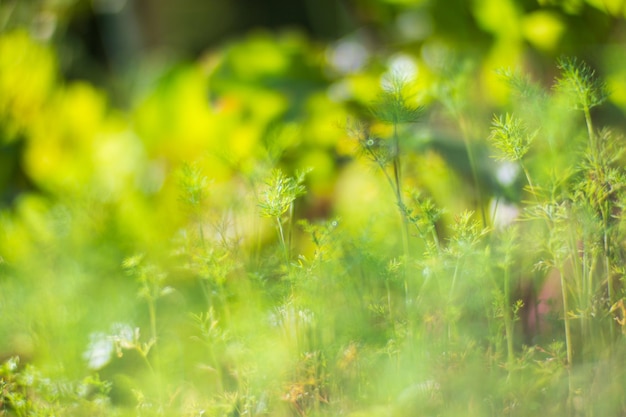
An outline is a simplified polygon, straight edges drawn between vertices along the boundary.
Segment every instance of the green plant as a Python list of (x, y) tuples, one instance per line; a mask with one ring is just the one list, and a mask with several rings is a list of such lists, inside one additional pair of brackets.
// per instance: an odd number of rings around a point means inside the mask
[(108, 395), (112, 385), (108, 382), (102, 381), (96, 376), (88, 376), (81, 380), (67, 380), (59, 378), (53, 378), (43, 373), (33, 365), (20, 365), (20, 357), (12, 357), (3, 363), (0, 369), (0, 415), (8, 415), (20, 417), (32, 416), (71, 415), (69, 414), (104, 416), (110, 411), (110, 401)]
[(123, 350), (131, 350), (137, 352), (155, 379), (158, 395), (163, 395), (163, 389), (161, 359), (158, 350), (159, 335), (157, 327), (157, 301), (162, 297), (172, 292), (172, 288), (164, 284), (167, 275), (155, 265), (145, 262), (142, 255), (135, 255), (124, 260), (122, 266), (128, 275), (136, 279), (140, 285), (138, 296), (147, 302), (149, 317), (149, 338), (147, 342), (141, 342), (139, 327), (133, 330), (123, 329), (118, 335), (114, 336), (114, 343), (119, 356), (123, 355)]
[[(375, 163), (383, 174), (395, 196), (395, 202), (400, 214), (402, 223), (401, 231), (403, 252), (403, 262), (406, 266), (410, 261), (411, 254), (408, 229), (409, 221), (407, 210), (404, 200), (403, 193), (401, 137), (404, 133), (400, 130), (404, 125), (417, 122), (423, 110), (412, 102), (411, 97), (407, 97), (409, 77), (393, 69), (383, 75), (383, 90), (370, 108), (375, 121), (390, 125), (392, 129), (391, 138), (383, 139), (370, 135), (368, 127), (361, 122), (355, 122), (348, 126), (348, 131), (351, 136), (357, 139), (361, 152)], [(409, 282), (405, 267), (404, 273), (405, 301), (408, 306), (410, 297)]]
[(511, 114), (507, 113), (504, 117), (493, 117), (491, 133), (489, 138), (492, 144), (500, 153), (494, 158), (504, 161), (518, 162), (521, 166), (531, 191), (534, 193), (533, 186), (528, 170), (522, 160), (523, 158), (530, 149), (530, 147), (538, 132), (529, 133), (522, 121)]
[[(285, 262), (289, 262), (291, 258), (291, 241), (295, 199), (304, 194), (306, 190), (303, 184), (306, 172), (300, 172), (294, 177), (286, 177), (281, 170), (274, 169), (265, 183), (265, 188), (260, 197), (258, 205), (262, 216), (272, 218), (275, 222), (283, 253)], [(286, 234), (283, 225), (286, 221), (288, 225)]]

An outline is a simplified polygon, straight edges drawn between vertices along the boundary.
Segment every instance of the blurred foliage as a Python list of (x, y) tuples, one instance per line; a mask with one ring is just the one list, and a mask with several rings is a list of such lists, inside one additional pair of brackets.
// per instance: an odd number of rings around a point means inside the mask
[[(626, 5), (622, 0), (531, 1), (527, 0), (377, 0), (277, 2), (184, 2), (188, 8), (164, 1), (82, 0), (0, 1), (0, 398), (0, 416), (71, 415), (350, 416), (463, 415), (623, 415), (623, 235), (623, 157), (619, 148), (626, 104), (626, 75), (622, 66)], [(574, 270), (561, 284), (573, 304), (545, 313), (552, 330), (542, 330), (528, 303), (538, 302), (522, 290), (544, 281), (540, 268), (565, 271)], [(521, 215), (525, 220), (509, 236), (502, 228)]]

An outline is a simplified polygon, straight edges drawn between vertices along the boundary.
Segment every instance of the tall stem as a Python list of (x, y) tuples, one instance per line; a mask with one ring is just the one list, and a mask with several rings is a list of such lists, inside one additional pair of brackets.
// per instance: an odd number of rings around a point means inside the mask
[[(611, 271), (610, 256), (610, 243), (608, 229), (609, 228), (608, 221), (608, 201), (602, 209), (603, 231), (603, 244), (604, 266), (605, 272), (607, 279), (607, 289), (609, 301), (609, 308), (612, 308), (615, 303), (615, 298), (613, 288), (613, 279)], [(609, 328), (609, 332), (612, 341), (614, 338), (614, 327), (611, 321)]]
[(469, 129), (465, 120), (464, 116), (459, 116), (459, 122), (464, 142), (470, 165), (472, 176), (473, 181), (476, 188), (477, 196), (477, 204), (480, 208), (482, 223), (483, 228), (487, 227), (487, 218), (483, 202), (481, 185), (479, 183), (474, 153), (469, 139)]
[(519, 162), (525, 176), (530, 189), (531, 195), (532, 193), (536, 200), (537, 199), (537, 195), (535, 193), (535, 189), (529, 173), (525, 165), (522, 161), (521, 158)]
[[(606, 275), (607, 289), (610, 307), (614, 305), (613, 280), (611, 272), (610, 257), (610, 246), (608, 230), (609, 226), (608, 222), (610, 216), (609, 211), (608, 202), (605, 202), (600, 209), (603, 225), (603, 243), (604, 271)], [(595, 134), (589, 106), (586, 104), (583, 108), (588, 135), (589, 143), (589, 147), (592, 154), (592, 160), (594, 165), (598, 166), (602, 166), (602, 161), (600, 161), (600, 145), (598, 139)], [(613, 340), (614, 332), (613, 325), (610, 325), (609, 330), (611, 338)]]
[(154, 353), (154, 369), (151, 365), (147, 357), (148, 352), (145, 352), (144, 359), (155, 378), (158, 392), (160, 397), (163, 398), (162, 378), (161, 369), (161, 364), (157, 342), (157, 327), (156, 322), (157, 318), (156, 305), (156, 295), (154, 299), (151, 297), (148, 301), (149, 315), (150, 319), (151, 345), (152, 345), (151, 349)]
[(284, 230), (282, 224), (281, 218), (279, 217), (275, 217), (279, 234), (279, 236), (283, 250), (284, 256), (287, 263), (289, 262), (289, 253), (284, 234)]
[(409, 258), (410, 254), (408, 234), (408, 222), (403, 201), (401, 189), (401, 175), (400, 152), (399, 138), (397, 128), (397, 124), (394, 123), (393, 128), (394, 152), (393, 165), (394, 179), (395, 185), (394, 189), (402, 223), (402, 238), (404, 257), (403, 267), (405, 298), (405, 302), (408, 308), (409, 302), (409, 288), (407, 275)]
[(504, 310), (505, 332), (507, 343), (507, 361), (510, 370), (514, 360), (514, 344), (513, 325), (512, 308), (510, 304), (510, 269), (508, 263), (504, 266)]
[(571, 338), (571, 327), (569, 317), (569, 300), (566, 280), (562, 265), (559, 268), (560, 281), (562, 296), (564, 319), (564, 328), (565, 332), (566, 344), (567, 358), (568, 366), (572, 364), (573, 356), (573, 350)]
[(291, 255), (292, 242), (293, 236), (293, 225), (294, 211), (295, 203), (292, 201), (289, 207), (288, 229), (287, 248), (287, 258), (289, 259)]
[(569, 301), (567, 285), (562, 262), (559, 259), (556, 264), (558, 266), (558, 270), (560, 277), (563, 307), (565, 336), (568, 379), (568, 397), (567, 402), (568, 414), (571, 414), (572, 405), (574, 391), (573, 380), (571, 374), (573, 363), (573, 349), (571, 337), (571, 324), (569, 318)]
[(590, 148), (593, 154), (594, 161), (597, 156), (597, 148), (596, 150), (597, 143), (596, 143), (592, 120), (589, 107), (585, 105), (584, 110), (585, 120), (587, 128), (589, 141), (590, 141)]

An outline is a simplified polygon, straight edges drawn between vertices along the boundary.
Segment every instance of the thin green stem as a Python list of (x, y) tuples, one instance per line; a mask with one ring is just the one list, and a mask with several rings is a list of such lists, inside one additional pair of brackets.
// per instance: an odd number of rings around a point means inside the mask
[[(260, 262), (260, 258), (262, 242), (261, 235), (260, 231), (261, 227), (259, 220), (260, 216), (260, 211), (257, 203), (254, 207), (254, 215), (252, 218), (252, 228), (254, 239), (254, 243), (251, 251), (252, 253), (249, 258), (254, 265), (259, 266)], [(252, 176), (245, 176), (244, 179), (249, 188), (249, 189), (253, 196), (255, 201), (260, 201), (257, 184)]]
[[(591, 310), (591, 303), (592, 299), (591, 295), (593, 278), (594, 262), (595, 257), (589, 256), (587, 248), (583, 246), (579, 256), (576, 241), (570, 242), (571, 252), (577, 256), (573, 256), (573, 275), (577, 288), (576, 292), (579, 296), (578, 304), (583, 312), (580, 321), (580, 329), (583, 340), (591, 340), (590, 327), (590, 323), (589, 319)], [(588, 359), (588, 353), (584, 348), (581, 352), (581, 361), (584, 362)], [(583, 239), (582, 245), (587, 245)]]
[(393, 318), (392, 309), (391, 292), (389, 283), (389, 279), (386, 279), (385, 282), (388, 307), (389, 317), (388, 316), (389, 323), (392, 327), (393, 325)]
[(207, 343), (209, 352), (209, 356), (215, 370), (218, 392), (222, 392), (224, 390), (223, 373), (219, 362), (215, 353), (215, 350), (212, 343)]
[[(611, 272), (610, 255), (610, 246), (608, 230), (609, 226), (609, 213), (608, 200), (601, 208), (600, 212), (601, 212), (603, 227), (603, 236), (602, 236), (604, 264), (604, 273), (606, 274), (607, 290), (610, 306), (614, 305), (614, 300), (613, 281)], [(593, 163), (601, 166), (602, 161), (600, 161), (600, 144), (595, 134), (594, 128), (589, 106), (585, 105), (583, 108), (589, 141), (589, 146), (591, 153)], [(614, 329), (612, 323), (609, 328), (611, 339), (614, 339)]]
[(514, 361), (514, 343), (513, 326), (512, 307), (510, 304), (510, 269), (508, 263), (504, 266), (504, 310), (505, 332), (507, 343), (507, 361), (510, 370)]
[(206, 242), (204, 234), (203, 225), (199, 214), (197, 220), (197, 224), (198, 234), (199, 235), (201, 247), (204, 249), (206, 246)]
[(431, 227), (431, 233), (434, 244), (435, 242), (435, 247), (437, 248), (437, 252), (441, 253), (441, 248), (439, 238), (434, 224), (432, 224)]
[(394, 156), (393, 161), (393, 168), (395, 184), (395, 189), (396, 195), (399, 201), (401, 201), (401, 184), (400, 180), (401, 176), (400, 155), (400, 151), (399, 138), (397, 130), (397, 126), (395, 123), (393, 126), (393, 132), (394, 148), (393, 152)]
[(573, 360), (573, 349), (571, 337), (571, 324), (569, 318), (569, 300), (567, 288), (567, 284), (563, 270), (562, 266), (559, 270), (561, 287), (563, 305), (564, 321), (564, 328), (565, 332), (566, 342), (567, 359), (568, 365), (571, 365)]
[(450, 302), (454, 301), (452, 300), (456, 283), (457, 279), (460, 261), (460, 260), (461, 259), (457, 258), (454, 271), (451, 285), (448, 297), (449, 302)]
[(151, 339), (152, 340), (156, 342), (157, 338), (156, 317), (156, 308), (154, 300), (150, 300), (148, 304), (149, 310), (150, 323)]
[[(595, 279), (594, 271), (597, 271), (597, 264), (598, 258), (594, 252), (591, 256), (591, 262), (589, 266), (588, 277), (587, 293), (585, 295), (585, 299), (587, 304), (585, 321), (589, 322), (589, 317), (591, 314), (592, 307), (594, 300), (593, 287), (593, 283)], [(599, 351), (596, 351), (597, 343), (598, 339), (594, 338), (590, 333), (592, 329), (589, 324), (587, 326), (589, 334), (586, 336), (588, 336), (585, 340), (589, 340), (592, 344), (592, 352), (594, 355)], [(611, 324), (610, 329), (611, 336), (613, 336), (613, 327)], [(585, 337), (585, 334), (582, 335)]]
[(284, 234), (284, 230), (282, 224), (281, 218), (279, 217), (275, 217), (276, 222), (280, 240), (286, 262), (288, 263), (289, 261), (289, 254)]
[(156, 298), (153, 297), (148, 300), (148, 304), (150, 320), (151, 343), (154, 357), (154, 369), (151, 365), (147, 357), (148, 352), (145, 352), (144, 359), (156, 379), (157, 391), (162, 399), (164, 394), (163, 389), (161, 367), (161, 363), (157, 343), (158, 339), (157, 332), (157, 323)]
[(396, 190), (396, 188), (394, 182), (390, 176), (385, 168), (385, 162), (380, 159), (373, 150), (368, 147), (365, 147), (365, 150), (368, 155), (375, 161), (385, 177), (388, 183), (394, 192), (394, 195), (397, 195)]
[(292, 201), (289, 207), (288, 228), (287, 232), (288, 236), (287, 241), (287, 258), (290, 259), (291, 255), (292, 242), (293, 236), (293, 222), (295, 207), (295, 203)]
[(477, 204), (480, 208), (482, 224), (483, 228), (487, 227), (487, 218), (483, 202), (482, 192), (482, 188), (479, 182), (474, 153), (469, 138), (469, 129), (465, 120), (464, 116), (459, 116), (459, 123), (465, 146), (469, 161), (472, 174), (473, 181), (476, 188), (477, 196)]
[(525, 176), (531, 193), (535, 198), (537, 201), (537, 196), (535, 192), (535, 188), (530, 176), (529, 172), (526, 167), (522, 160), (520, 158), (519, 162), (523, 172)]
[(573, 363), (573, 349), (571, 331), (571, 323), (569, 317), (569, 301), (568, 290), (563, 265), (561, 261), (557, 261), (559, 276), (560, 274), (560, 279), (563, 307), (565, 336), (568, 379), (568, 384), (569, 390), (567, 403), (568, 413), (571, 409), (574, 391), (573, 386), (573, 380), (571, 374), (571, 370)]
[[(613, 277), (611, 272), (610, 253), (610, 239), (608, 231), (609, 226), (608, 223), (608, 201), (601, 211), (602, 211), (603, 223), (603, 244), (604, 266), (605, 272), (607, 279), (607, 289), (609, 301), (609, 309), (615, 304), (615, 298), (613, 284)], [(610, 323), (609, 329), (611, 340), (614, 340), (614, 328), (613, 323)]]
[(394, 123), (393, 128), (394, 149), (393, 168), (395, 184), (394, 188), (399, 212), (401, 217), (402, 225), (402, 239), (404, 256), (403, 269), (403, 273), (405, 296), (405, 302), (408, 308), (409, 302), (408, 267), (408, 263), (410, 254), (408, 232), (408, 221), (402, 196), (401, 187), (401, 171), (400, 152), (399, 137), (397, 129), (397, 124)]
[(591, 116), (589, 107), (585, 105), (584, 109), (585, 120), (587, 128), (588, 136), (590, 144), (590, 148), (593, 152), (593, 156), (594, 162), (597, 157), (597, 153), (595, 135), (593, 126), (593, 122)]
[(142, 347), (138, 346), (133, 350), (138, 351), (140, 358), (141, 356), (142, 360), (152, 375), (158, 378), (158, 375), (156, 371), (148, 358), (148, 352), (145, 351)]
[(610, 261), (610, 253), (609, 238), (608, 233), (606, 229), (607, 225), (605, 223), (605, 229), (603, 233), (604, 255), (604, 266), (607, 277), (608, 294), (609, 300), (611, 307), (615, 301), (614, 297), (613, 282), (612, 275), (610, 269), (611, 268)]
[(397, 124), (393, 124), (393, 159), (392, 163), (393, 179), (388, 173), (384, 163), (371, 148), (365, 147), (366, 152), (372, 157), (379, 167), (390, 186), (393, 191), (401, 218), (402, 223), (401, 230), (404, 259), (403, 265), (403, 274), (405, 297), (405, 304), (409, 306), (409, 297), (410, 291), (407, 277), (408, 273), (408, 262), (410, 255), (408, 224), (408, 219), (405, 211), (406, 207), (403, 201), (401, 189), (402, 180), (401, 177), (401, 166), (399, 138)]

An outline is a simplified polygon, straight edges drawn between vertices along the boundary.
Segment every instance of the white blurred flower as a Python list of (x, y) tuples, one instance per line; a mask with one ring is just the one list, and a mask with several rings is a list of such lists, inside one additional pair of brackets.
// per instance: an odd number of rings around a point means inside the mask
[(499, 183), (504, 186), (508, 186), (512, 184), (517, 179), (520, 169), (518, 164), (511, 162), (502, 162), (499, 166), (496, 172), (496, 178)]
[(384, 91), (391, 93), (395, 93), (402, 89), (402, 87), (415, 78), (418, 72), (418, 67), (412, 57), (404, 54), (396, 54), (389, 59), (388, 64), (388, 70), (382, 74), (380, 82)]
[(139, 328), (134, 329), (130, 325), (123, 323), (114, 323), (111, 327), (110, 333), (98, 332), (91, 333), (89, 343), (86, 349), (83, 353), (83, 358), (87, 363), (88, 367), (93, 370), (99, 370), (108, 364), (113, 357), (114, 352), (121, 357), (121, 350), (133, 348), (136, 344), (139, 338)]
[(414, 79), (417, 75), (418, 71), (418, 67), (413, 57), (409, 55), (400, 53), (394, 55), (389, 59), (388, 64), (389, 72), (396, 74), (404, 79), (409, 80)]
[(364, 67), (369, 57), (369, 53), (363, 44), (353, 39), (345, 39), (337, 42), (327, 50), (327, 59), (332, 67), (341, 74), (346, 74), (358, 71)]
[(112, 358), (114, 350), (114, 345), (112, 339), (106, 334), (102, 332), (95, 332), (90, 335), (90, 341), (87, 348), (83, 354), (83, 357), (86, 361), (89, 368), (93, 370), (99, 370), (109, 363)]

